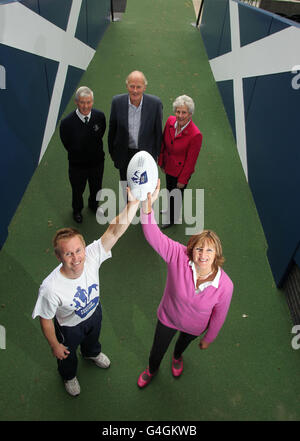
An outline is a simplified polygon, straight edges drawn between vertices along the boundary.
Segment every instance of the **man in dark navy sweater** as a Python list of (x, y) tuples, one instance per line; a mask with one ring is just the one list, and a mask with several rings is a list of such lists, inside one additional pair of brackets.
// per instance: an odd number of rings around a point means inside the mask
[(83, 194), (88, 181), (90, 193), (88, 201), (88, 207), (96, 213), (98, 205), (96, 198), (98, 192), (102, 187), (102, 182), (104, 167), (104, 161), (105, 155), (103, 149), (103, 143), (102, 139), (106, 129), (106, 120), (103, 112), (93, 108), (94, 99), (92, 90), (87, 87), (83, 86), (76, 91), (75, 98), (77, 109), (71, 113), (61, 121), (60, 128), (60, 134), (61, 140), (68, 153), (69, 169), (69, 178), (72, 189), (72, 198), (73, 218), (78, 223), (82, 223)]

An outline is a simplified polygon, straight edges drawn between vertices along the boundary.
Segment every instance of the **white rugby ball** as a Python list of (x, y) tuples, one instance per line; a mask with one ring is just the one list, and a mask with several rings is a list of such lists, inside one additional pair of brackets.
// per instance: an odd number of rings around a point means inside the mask
[(138, 151), (132, 158), (128, 164), (127, 173), (127, 181), (130, 188), (132, 194), (136, 200), (143, 201), (147, 199), (147, 192), (153, 193), (157, 185), (158, 177), (158, 170), (157, 165), (151, 154), (145, 151)]

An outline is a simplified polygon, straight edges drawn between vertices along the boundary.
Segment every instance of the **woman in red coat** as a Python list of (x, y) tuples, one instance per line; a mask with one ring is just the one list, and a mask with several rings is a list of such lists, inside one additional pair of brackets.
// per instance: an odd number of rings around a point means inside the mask
[[(176, 98), (173, 104), (173, 110), (176, 116), (170, 116), (167, 121), (164, 129), (162, 145), (158, 163), (162, 170), (166, 175), (166, 187), (169, 192), (175, 189), (180, 189), (179, 196), (181, 201), (183, 196), (183, 191), (186, 187), (192, 174), (194, 171), (196, 162), (201, 148), (202, 140), (202, 134), (192, 120), (192, 116), (194, 111), (194, 103), (192, 99), (185, 94)], [(175, 215), (174, 198), (172, 195), (169, 200), (169, 222), (161, 226), (161, 228), (166, 228), (172, 225), (178, 220)], [(176, 215), (178, 216), (181, 206), (181, 202), (176, 209)]]

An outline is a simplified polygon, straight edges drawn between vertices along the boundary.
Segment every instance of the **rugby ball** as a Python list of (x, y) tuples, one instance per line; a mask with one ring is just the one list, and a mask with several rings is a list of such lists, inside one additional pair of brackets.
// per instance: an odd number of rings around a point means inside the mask
[(138, 151), (132, 158), (129, 163), (127, 170), (127, 181), (130, 188), (132, 194), (136, 200), (143, 201), (147, 199), (147, 192), (153, 193), (157, 185), (158, 177), (158, 170), (157, 165), (152, 155), (145, 151)]

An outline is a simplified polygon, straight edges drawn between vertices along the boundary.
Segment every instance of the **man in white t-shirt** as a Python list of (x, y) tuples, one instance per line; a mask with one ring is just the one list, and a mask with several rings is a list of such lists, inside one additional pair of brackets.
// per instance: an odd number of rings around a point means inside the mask
[(101, 350), (99, 339), (101, 326), (102, 312), (100, 300), (99, 268), (104, 261), (111, 257), (111, 250), (114, 245), (127, 229), (135, 215), (140, 201), (135, 201), (128, 189), (128, 202), (122, 213), (113, 220), (102, 237), (86, 247), (83, 236), (76, 230), (72, 228), (65, 228), (58, 231), (53, 240), (54, 251), (60, 263), (44, 280), (40, 286), (38, 298), (32, 315), (33, 319), (39, 315), (42, 330), (52, 350), (53, 355), (57, 358), (59, 372), (64, 382), (67, 391), (72, 397), (80, 394), (80, 386), (76, 376), (77, 368), (77, 360), (76, 349), (80, 346), (83, 357), (94, 361), (97, 366), (104, 368), (110, 367), (110, 360)]

